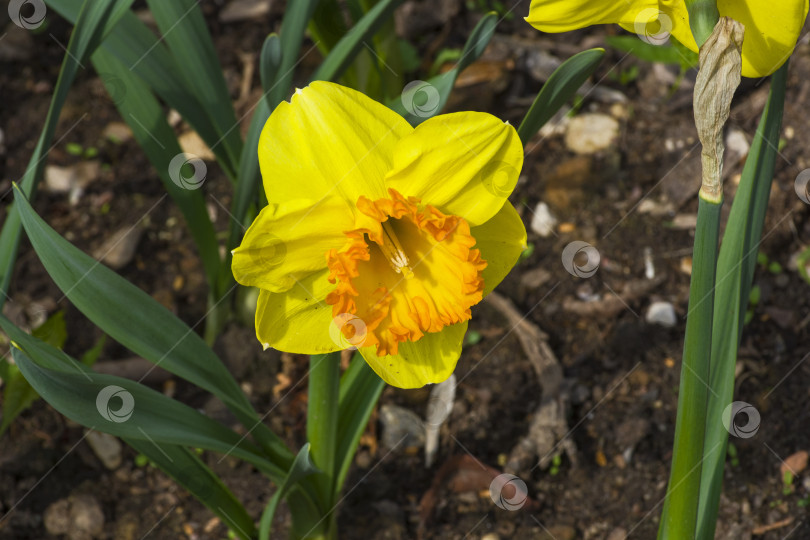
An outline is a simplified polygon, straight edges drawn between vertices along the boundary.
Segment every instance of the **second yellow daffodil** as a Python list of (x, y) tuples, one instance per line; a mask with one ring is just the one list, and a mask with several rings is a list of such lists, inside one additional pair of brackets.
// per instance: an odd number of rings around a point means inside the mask
[[(532, 0), (527, 22), (539, 30), (546, 32), (564, 32), (596, 24), (618, 24), (627, 30), (642, 35), (646, 33), (668, 33), (686, 47), (697, 53), (698, 48), (690, 27), (685, 0)], [(717, 8), (720, 16), (730, 17), (744, 25), (745, 33), (742, 50), (742, 77), (761, 77), (771, 74), (783, 64), (793, 51), (808, 12), (808, 0), (717, 0)]]
[(508, 199), (522, 166), (523, 148), (514, 127), (489, 114), (470, 112), (434, 116), (413, 129), (400, 115), (354, 90), (326, 82), (314, 82), (277, 107), (265, 125), (259, 143), (259, 160), (268, 203), (248, 230), (241, 245), (233, 253), (232, 269), (237, 282), (260, 288), (256, 318), (257, 337), (264, 344), (289, 353), (318, 354), (357, 347), (372, 369), (390, 384), (408, 389), (445, 380), (455, 369), (472, 308), (506, 276), (525, 247), (526, 232), (521, 219)]

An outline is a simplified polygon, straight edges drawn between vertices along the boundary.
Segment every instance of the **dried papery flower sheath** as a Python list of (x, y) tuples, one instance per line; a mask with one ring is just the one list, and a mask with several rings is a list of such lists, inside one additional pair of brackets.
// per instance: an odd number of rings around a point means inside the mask
[(743, 43), (744, 29), (741, 23), (727, 17), (721, 17), (713, 31), (700, 50), (700, 67), (696, 80), (694, 94), (694, 116), (699, 138), (702, 144), (702, 179), (701, 196), (709, 201), (718, 202), (722, 199), (722, 175), (724, 146), (723, 137), (723, 128), (729, 116), (732, 99), (741, 79), (741, 50)]

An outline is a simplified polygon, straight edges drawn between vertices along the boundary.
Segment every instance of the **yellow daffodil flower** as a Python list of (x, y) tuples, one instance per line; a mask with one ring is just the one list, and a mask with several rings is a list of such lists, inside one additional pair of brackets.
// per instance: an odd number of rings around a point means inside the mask
[[(685, 0), (532, 0), (527, 21), (537, 29), (546, 32), (564, 32), (596, 24), (618, 24), (629, 31), (648, 36), (670, 34), (682, 44), (696, 53), (698, 48), (690, 27)], [(745, 33), (742, 50), (742, 77), (761, 77), (771, 74), (785, 62), (794, 49), (808, 12), (808, 0), (717, 0), (717, 8), (720, 15), (735, 19), (744, 25)]]
[(256, 317), (257, 338), (266, 346), (293, 353), (318, 354), (357, 347), (372, 369), (392, 386), (411, 388), (445, 380), (454, 370), (473, 307), (505, 277), (525, 247), (526, 232), (521, 219), (507, 198), (515, 186), (524, 155), (515, 128), (486, 113), (469, 112), (431, 117), (415, 128), (396, 113), (360, 93), (332, 83), (314, 82), (277, 107), (268, 120), (259, 141), (259, 158), (268, 205), (260, 213), (233, 254), (232, 272), (239, 283), (260, 288)]

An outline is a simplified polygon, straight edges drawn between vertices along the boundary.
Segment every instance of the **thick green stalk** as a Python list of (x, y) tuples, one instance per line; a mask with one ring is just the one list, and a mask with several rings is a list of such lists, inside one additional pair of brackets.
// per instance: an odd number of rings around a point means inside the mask
[(772, 182), (782, 121), (787, 73), (787, 63), (772, 76), (770, 94), (747, 159), (731, 210), (718, 261), (716, 299), (713, 328), (711, 382), (713, 394), (709, 396), (704, 459), (701, 484), (698, 539), (713, 539), (722, 485), (728, 435), (722, 421), (722, 412), (733, 401), (734, 381), (737, 350), (740, 343), (745, 315)]
[(690, 27), (698, 47), (702, 46), (705, 41), (711, 34), (719, 19), (719, 13), (717, 7), (716, 0), (686, 0), (686, 4), (689, 17)]
[(335, 514), (333, 510), (334, 502), (333, 498), (336, 469), (336, 462), (335, 458), (337, 445), (340, 371), (340, 352), (323, 355), (314, 355), (310, 357), (308, 414), (307, 423), (307, 436), (311, 446), (311, 457), (316, 467), (323, 473), (316, 476), (314, 480), (320, 499), (322, 510), (330, 523), (329, 532), (335, 535)]
[(706, 413), (709, 389), (714, 289), (720, 214), (723, 201), (709, 201), (700, 196), (699, 201), (684, 349), (681, 374), (671, 473), (659, 531), (659, 539), (679, 540), (693, 538), (697, 521), (701, 473), (704, 444)]

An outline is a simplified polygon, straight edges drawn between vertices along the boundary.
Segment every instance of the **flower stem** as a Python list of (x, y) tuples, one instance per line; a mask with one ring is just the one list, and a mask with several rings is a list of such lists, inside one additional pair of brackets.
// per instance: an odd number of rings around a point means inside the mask
[(340, 352), (323, 355), (311, 355), (310, 360), (308, 413), (307, 422), (307, 437), (311, 445), (311, 456), (314, 463), (323, 474), (318, 474), (314, 480), (320, 498), (319, 502), (329, 524), (329, 535), (336, 535), (336, 521), (333, 498), (336, 466), (335, 459), (337, 443), (338, 413), (340, 370)]
[(691, 30), (698, 47), (701, 47), (706, 40), (711, 34), (715, 26), (719, 19), (719, 13), (717, 7), (716, 0), (686, 0), (687, 11), (688, 11)]
[(717, 250), (722, 199), (718, 202), (706, 199), (701, 195), (699, 202), (686, 328), (671, 471), (659, 532), (659, 539), (682, 539), (694, 537), (697, 519), (710, 374), (712, 327)]

